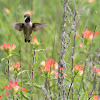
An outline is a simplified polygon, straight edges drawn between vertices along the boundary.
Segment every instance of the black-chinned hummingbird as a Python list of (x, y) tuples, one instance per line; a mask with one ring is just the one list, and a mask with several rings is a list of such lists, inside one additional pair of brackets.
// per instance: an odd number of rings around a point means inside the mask
[(43, 23), (32, 23), (30, 19), (30, 15), (26, 14), (24, 15), (25, 23), (14, 23), (13, 26), (16, 30), (21, 31), (23, 31), (25, 39), (25, 42), (28, 42), (26, 41), (30, 42), (32, 34), (32, 32), (36, 31), (42, 28), (47, 24)]

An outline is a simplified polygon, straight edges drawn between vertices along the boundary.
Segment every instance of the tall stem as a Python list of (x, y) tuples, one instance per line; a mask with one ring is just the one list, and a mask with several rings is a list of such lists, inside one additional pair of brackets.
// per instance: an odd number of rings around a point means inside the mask
[(9, 73), (10, 75), (9, 68), (9, 58), (8, 61), (8, 83), (9, 81)]
[(33, 0), (31, 0), (31, 17), (33, 17)]
[[(21, 50), (20, 39), (19, 42), (19, 50), (20, 58), (20, 62), (21, 74), (20, 79), (21, 77), (21, 89), (22, 87), (22, 71), (21, 58)], [(22, 100), (22, 89), (21, 91), (21, 100)], [(16, 80), (17, 80), (17, 79), (16, 78)]]
[[(33, 52), (34, 57), (33, 55), (33, 66), (35, 63), (35, 49)], [(32, 67), (32, 79), (33, 81), (34, 73), (34, 69)]]
[(45, 82), (46, 86), (46, 93), (45, 100), (47, 100), (48, 90), (48, 76), (46, 76), (46, 84)]
[[(33, 64), (32, 65), (36, 64), (35, 63), (35, 49), (33, 52)], [(34, 68), (32, 68), (32, 85), (33, 85), (34, 73)], [(34, 99), (32, 95), (32, 100), (34, 100)], [(33, 91), (33, 89), (31, 93), (32, 93), (33, 96)]]

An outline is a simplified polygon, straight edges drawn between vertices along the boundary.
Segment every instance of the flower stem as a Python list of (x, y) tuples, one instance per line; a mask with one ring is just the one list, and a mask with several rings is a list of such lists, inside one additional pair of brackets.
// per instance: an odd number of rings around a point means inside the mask
[(9, 69), (9, 59), (8, 62), (8, 83), (9, 81), (9, 72), (10, 74)]
[(46, 75), (46, 84), (45, 82), (46, 86), (46, 95), (45, 100), (47, 100), (48, 90), (48, 77)]
[[(33, 52), (34, 57), (33, 55), (33, 66), (35, 63), (35, 49)], [(32, 67), (32, 81), (34, 76), (34, 71)]]
[[(35, 63), (35, 49), (33, 52), (33, 60), (32, 65), (36, 64)], [(34, 68), (31, 69), (32, 71), (31, 75), (32, 73), (32, 85), (33, 85), (34, 73)], [(34, 100), (34, 99), (32, 95), (32, 100)], [(31, 93), (32, 93), (33, 96), (33, 91), (33, 89)]]

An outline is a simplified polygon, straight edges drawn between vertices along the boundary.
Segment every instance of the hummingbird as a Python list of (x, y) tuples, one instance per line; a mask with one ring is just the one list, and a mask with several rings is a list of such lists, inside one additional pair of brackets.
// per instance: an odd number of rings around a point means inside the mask
[(25, 14), (24, 17), (25, 22), (23, 23), (14, 23), (13, 26), (16, 30), (21, 31), (23, 31), (25, 39), (25, 42), (30, 42), (32, 34), (32, 32), (36, 31), (42, 28), (47, 24), (43, 23), (32, 23), (30, 19), (30, 15), (29, 14)]

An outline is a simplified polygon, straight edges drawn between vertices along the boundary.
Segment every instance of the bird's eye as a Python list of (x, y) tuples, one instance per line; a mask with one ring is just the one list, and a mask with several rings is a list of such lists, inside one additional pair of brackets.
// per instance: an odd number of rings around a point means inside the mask
[(24, 15), (24, 19), (26, 16), (27, 15)]

